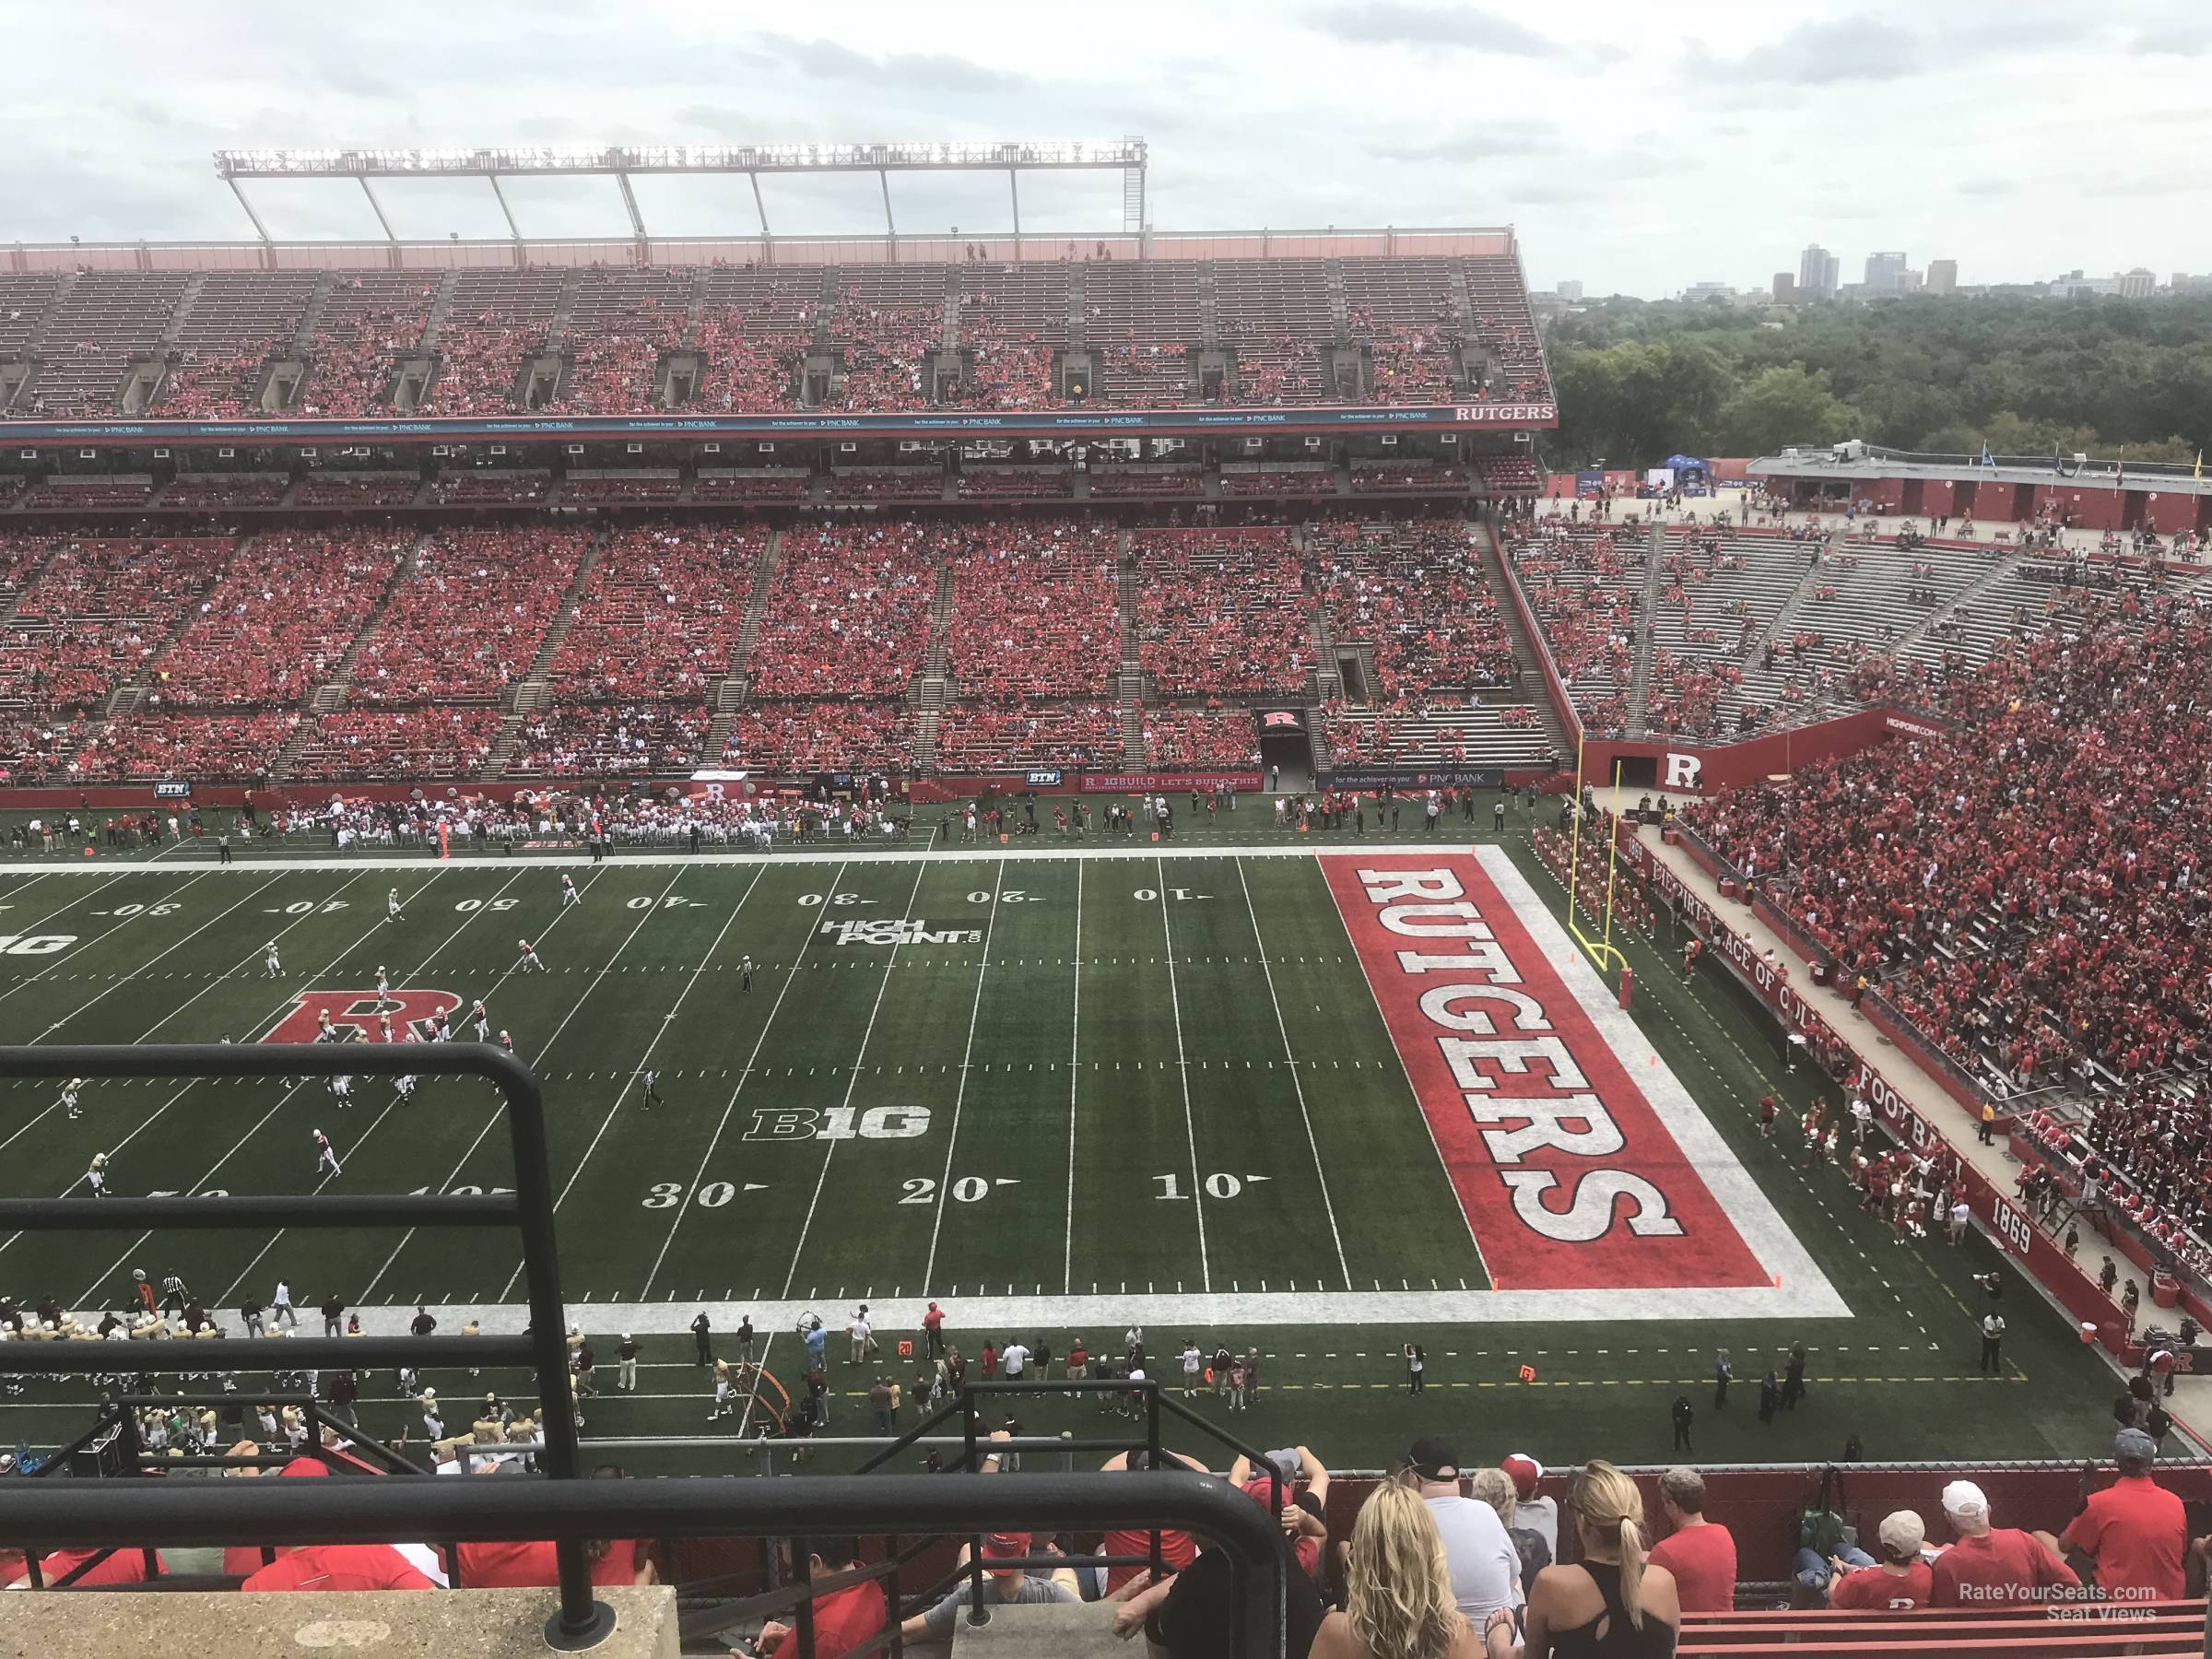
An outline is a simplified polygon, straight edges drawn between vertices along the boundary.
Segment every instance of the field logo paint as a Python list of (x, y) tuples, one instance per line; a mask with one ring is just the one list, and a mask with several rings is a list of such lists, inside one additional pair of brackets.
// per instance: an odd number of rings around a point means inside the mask
[(349, 1041), (377, 1041), (381, 1030), (380, 1014), (389, 1014), (395, 1037), (410, 1027), (426, 1041), (431, 1035), (430, 1021), (441, 1013), (451, 1016), (462, 1006), (461, 998), (445, 991), (413, 989), (390, 991), (380, 996), (374, 989), (335, 991), (311, 991), (300, 994), (280, 1022), (260, 1040), (270, 1043), (309, 1043), (318, 1039), (321, 1013), (328, 1011), (333, 1027), (350, 1033)]
[(981, 944), (983, 933), (980, 929), (952, 928), (931, 931), (925, 919), (852, 919), (820, 923), (819, 933), (832, 937), (838, 945), (883, 946), (889, 947), (922, 944)]
[(1619, 1053), (1527, 933), (1511, 904), (1476, 858), (1457, 854), (1435, 860), (1324, 858), (1322, 865), (1455, 1190), (1502, 1289), (1761, 1287), (1770, 1282), (1754, 1253), (1671, 1134)]

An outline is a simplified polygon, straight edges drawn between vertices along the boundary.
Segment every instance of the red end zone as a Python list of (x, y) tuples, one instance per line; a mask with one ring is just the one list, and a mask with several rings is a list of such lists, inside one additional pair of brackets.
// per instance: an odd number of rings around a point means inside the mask
[(1465, 1213), (1499, 1289), (1607, 1289), (1766, 1287), (1770, 1278), (1630, 1071), (1474, 855), (1325, 856), (1320, 862)]

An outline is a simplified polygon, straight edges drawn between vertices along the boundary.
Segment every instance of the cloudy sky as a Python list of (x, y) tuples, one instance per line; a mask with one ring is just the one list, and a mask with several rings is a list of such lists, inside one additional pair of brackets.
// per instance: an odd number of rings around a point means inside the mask
[[(1160, 229), (1512, 224), (1535, 286), (1578, 277), (1593, 291), (1663, 295), (1705, 278), (1760, 286), (1815, 240), (1841, 254), (1846, 281), (1877, 247), (1959, 260), (1961, 282), (2028, 280), (2072, 269), (2212, 270), (2212, 22), (2200, 0), (1584, 0), (1574, 7), (1429, 5), (1422, 0), (1125, 0), (1120, 5), (794, 5), (383, 0), (374, 5), (0, 0), (13, 74), (0, 111), (0, 241), (243, 238), (251, 228), (208, 159), (214, 148), (1035, 139), (1145, 136), (1151, 145), (1151, 221)], [(648, 227), (664, 235), (746, 230), (757, 222), (742, 179), (643, 180), (637, 186)], [(529, 235), (624, 234), (628, 221), (609, 180), (514, 182), (509, 194)], [(249, 189), (277, 238), (374, 236), (369, 206), (351, 186), (259, 183)], [(764, 185), (777, 230), (826, 232), (879, 228), (877, 184), (865, 176)], [(901, 230), (1002, 229), (1008, 217), (999, 180), (893, 180)], [(382, 189), (401, 236), (503, 235), (488, 189), (415, 182)], [(1074, 174), (1028, 182), (1024, 229), (1113, 230), (1122, 218), (1118, 176)]]

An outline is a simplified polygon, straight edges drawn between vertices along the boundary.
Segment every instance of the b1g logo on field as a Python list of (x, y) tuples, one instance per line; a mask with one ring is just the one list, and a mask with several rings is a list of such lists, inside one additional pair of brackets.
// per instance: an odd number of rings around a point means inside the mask
[(380, 995), (373, 988), (367, 990), (315, 991), (301, 994), (281, 1021), (260, 1041), (274, 1043), (309, 1043), (318, 1039), (321, 1013), (328, 1011), (333, 1027), (350, 1032), (352, 1041), (371, 1041), (381, 1030), (380, 1015), (390, 1015), (394, 1037), (409, 1027), (424, 1041), (430, 1039), (430, 1021), (439, 1014), (453, 1015), (462, 1002), (454, 994), (435, 990), (394, 990)]
[(77, 935), (26, 935), (0, 934), (0, 953), (11, 956), (35, 956), (54, 954), (64, 950), (76, 942)]
[(818, 1110), (807, 1108), (760, 1108), (753, 1111), (751, 1126), (742, 1137), (748, 1141), (784, 1141), (803, 1139), (911, 1138), (926, 1135), (932, 1114), (927, 1107), (877, 1106), (862, 1110), (846, 1106)]

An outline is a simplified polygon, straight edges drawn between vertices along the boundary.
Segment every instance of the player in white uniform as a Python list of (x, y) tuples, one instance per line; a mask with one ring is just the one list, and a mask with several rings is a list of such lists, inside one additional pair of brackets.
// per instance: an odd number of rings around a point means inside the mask
[(380, 1012), (379, 1017), (381, 1041), (387, 1043), (394, 1041), (390, 1013), (386, 1012)]
[(277, 977), (282, 971), (278, 947), (276, 941), (271, 940), (265, 947), (265, 977)]
[(564, 873), (561, 877), (561, 891), (560, 903), (563, 908), (580, 902), (581, 895), (574, 884), (571, 877)]
[[(394, 1086), (398, 1096), (402, 1100), (411, 1100), (417, 1086), (417, 1077), (410, 1073), (396, 1077)], [(411, 1026), (406, 1032), (402, 1040), (403, 1043), (418, 1043), (420, 1039)]]
[(347, 1107), (350, 1105), (351, 1076), (342, 1074), (329, 1077), (327, 1085), (330, 1093), (338, 1106)]
[(106, 1196), (106, 1167), (108, 1160), (107, 1155), (103, 1153), (95, 1153), (84, 1179), (93, 1197), (98, 1198)]
[(334, 1177), (342, 1173), (341, 1166), (331, 1143), (324, 1132), (317, 1128), (312, 1132), (318, 1157), (317, 1172), (326, 1167)]
[(61, 1104), (65, 1107), (67, 1117), (73, 1120), (80, 1118), (82, 1114), (78, 1100), (78, 1095), (85, 1080), (80, 1077), (73, 1077), (66, 1081), (61, 1098)]
[(376, 977), (376, 990), (380, 1001), (387, 998), (389, 991), (389, 979), (384, 966), (380, 964), (377, 969)]
[(644, 1107), (659, 1106), (665, 1103), (657, 1087), (657, 1071), (647, 1069), (641, 1073), (641, 1104)]
[(477, 1000), (473, 1005), (471, 1017), (474, 1024), (477, 1042), (489, 1041), (490, 1032), (488, 1011), (482, 1000)]
[(518, 948), (521, 954), (516, 968), (517, 972), (535, 969), (539, 971), (547, 971), (534, 945), (525, 938), (518, 939)]
[(404, 921), (397, 888), (394, 887), (388, 890), (387, 900), (387, 921)]

